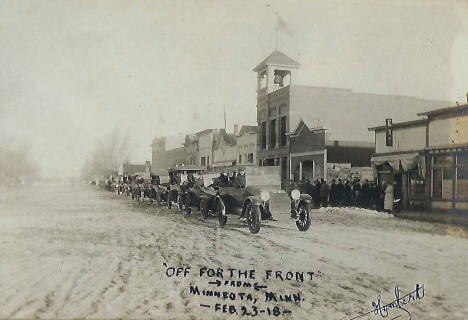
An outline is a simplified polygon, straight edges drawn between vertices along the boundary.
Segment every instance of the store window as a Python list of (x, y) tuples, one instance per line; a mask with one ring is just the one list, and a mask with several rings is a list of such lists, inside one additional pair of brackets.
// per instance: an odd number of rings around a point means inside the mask
[(262, 122), (261, 125), (261, 141), (260, 143), (261, 149), (266, 149), (266, 122)]
[(433, 163), (432, 178), (433, 182), (432, 189), (433, 187), (432, 194), (433, 199), (451, 200), (452, 198), (453, 161), (452, 155), (443, 155), (439, 156), (433, 156)]
[(457, 164), (456, 168), (457, 172), (456, 180), (456, 196), (457, 200), (468, 200), (468, 152), (464, 152), (457, 155)]
[(425, 193), (425, 181), (420, 175), (418, 170), (412, 170), (408, 172), (408, 198), (411, 199), (424, 199)]
[(270, 146), (271, 148), (275, 148), (276, 146), (276, 119), (272, 119), (271, 121), (270, 119)]
[(284, 116), (280, 118), (280, 145), (282, 146), (286, 146), (287, 140), (286, 134), (287, 126), (287, 118), (288, 117)]

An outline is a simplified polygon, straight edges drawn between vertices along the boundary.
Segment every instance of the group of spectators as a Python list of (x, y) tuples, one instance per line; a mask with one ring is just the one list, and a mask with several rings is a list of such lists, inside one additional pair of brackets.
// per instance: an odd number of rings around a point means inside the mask
[(338, 179), (337, 182), (334, 178), (329, 184), (321, 178), (321, 181), (317, 180), (312, 183), (309, 179), (303, 184), (301, 192), (308, 194), (312, 197), (314, 206), (316, 208), (329, 206), (340, 207), (358, 207), (381, 211), (384, 210), (385, 189), (380, 189), (376, 182), (373, 181), (369, 182), (366, 178), (362, 183), (357, 179), (351, 182), (347, 180)]

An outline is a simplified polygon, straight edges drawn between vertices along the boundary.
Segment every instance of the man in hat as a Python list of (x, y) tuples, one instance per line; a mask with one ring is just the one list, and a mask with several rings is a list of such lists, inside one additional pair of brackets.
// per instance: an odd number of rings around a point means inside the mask
[(336, 198), (337, 206), (342, 206), (343, 204), (343, 195), (344, 189), (341, 178), (340, 180), (339, 178), (338, 181), (336, 188)]
[(328, 185), (324, 180), (322, 177), (321, 181), (320, 194), (321, 204), (323, 207), (327, 207), (329, 198), (330, 189)]

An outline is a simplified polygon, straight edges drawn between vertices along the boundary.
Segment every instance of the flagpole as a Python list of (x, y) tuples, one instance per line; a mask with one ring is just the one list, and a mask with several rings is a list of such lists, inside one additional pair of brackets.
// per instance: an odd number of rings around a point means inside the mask
[(275, 28), (276, 34), (276, 43), (275, 50), (278, 50), (278, 28)]
[(224, 104), (224, 128), (226, 131), (226, 107)]

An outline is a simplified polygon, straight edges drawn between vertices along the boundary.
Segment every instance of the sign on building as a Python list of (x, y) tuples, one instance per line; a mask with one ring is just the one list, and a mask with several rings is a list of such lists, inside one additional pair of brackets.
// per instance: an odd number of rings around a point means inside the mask
[(327, 163), (327, 181), (337, 180), (339, 179), (346, 180), (350, 180), (351, 176), (351, 164), (349, 163)]
[(392, 119), (386, 119), (386, 146), (388, 147), (392, 147), (393, 145), (393, 132), (392, 123)]

